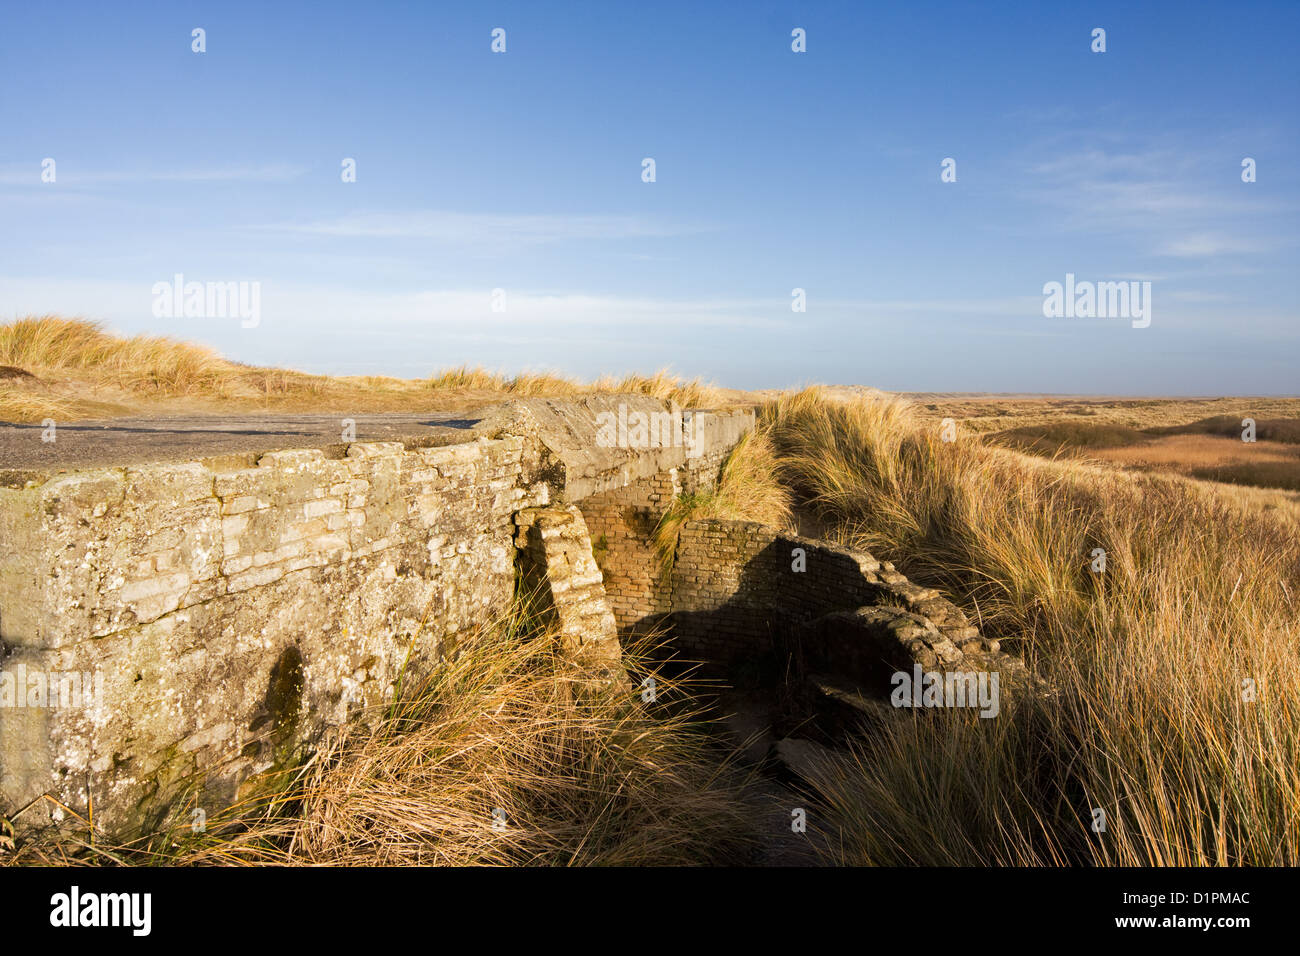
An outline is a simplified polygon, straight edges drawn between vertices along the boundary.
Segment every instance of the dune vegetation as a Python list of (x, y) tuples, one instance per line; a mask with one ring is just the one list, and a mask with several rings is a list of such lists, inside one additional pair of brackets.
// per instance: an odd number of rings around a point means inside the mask
[[(1294, 865), (1300, 862), (1300, 685), (1300, 539), (1294, 502), (1166, 475), (1126, 473), (1076, 459), (1044, 460), (971, 440), (941, 441), (938, 429), (900, 402), (836, 403), (813, 388), (766, 406), (762, 428), (774, 443), (780, 477), (841, 539), (892, 560), (914, 580), (942, 588), (985, 629), (1057, 687), (1056, 697), (1020, 700), (989, 722), (956, 711), (910, 712), (861, 738), (843, 759), (823, 762), (814, 787), (825, 802), (835, 862), (855, 864), (945, 864)], [(1105, 550), (1105, 571), (1093, 571), (1096, 549)]]
[[(685, 865), (749, 863), (758, 844), (755, 822), (763, 813), (730, 749), (716, 738), (715, 720), (700, 713), (695, 677), (668, 674), (652, 662), (650, 642), (623, 649), (631, 683), (592, 685), (561, 653), (555, 635), (522, 599), (505, 619), (483, 624), (430, 672), (405, 682), (394, 699), (325, 739), (304, 762), (258, 779), (245, 800), (207, 818), (202, 833), (191, 827), (191, 802), (178, 801), (169, 822), (136, 842), (114, 845), (66, 835), (30, 842), (1, 860), (10, 864), (281, 865)], [(646, 676), (655, 679), (655, 700), (646, 702), (639, 690)]]
[(157, 336), (119, 337), (106, 332), (98, 322), (48, 315), (26, 317), (0, 325), (0, 420), (20, 423), (133, 415), (210, 414), (241, 412), (424, 411), (478, 406), (514, 397), (549, 396), (561, 397), (595, 393), (641, 393), (690, 408), (714, 406), (729, 400), (724, 391), (695, 380), (682, 380), (665, 369), (651, 375), (608, 376), (589, 383), (554, 373), (534, 372), (506, 375), (468, 367), (433, 373), (425, 379), (404, 379), (382, 376), (327, 376), (273, 368), (255, 368), (231, 361), (202, 346)]
[[(1067, 455), (1092, 457), (1136, 470), (1169, 472), (1230, 484), (1300, 492), (1300, 403), (1282, 399), (1238, 400), (1240, 411), (1231, 415), (1215, 415), (1175, 424), (1159, 424), (1141, 428), (1129, 425), (1081, 420), (1076, 413), (1067, 413), (1057, 420), (1016, 427), (988, 434), (987, 441), (1048, 457)], [(1257, 404), (1280, 409), (1296, 417), (1254, 418), (1252, 406)], [(1246, 422), (1252, 423), (1249, 441), (1242, 441)], [(1151, 418), (1163, 420), (1170, 410), (1162, 409)], [(1186, 407), (1181, 418), (1194, 410)]]

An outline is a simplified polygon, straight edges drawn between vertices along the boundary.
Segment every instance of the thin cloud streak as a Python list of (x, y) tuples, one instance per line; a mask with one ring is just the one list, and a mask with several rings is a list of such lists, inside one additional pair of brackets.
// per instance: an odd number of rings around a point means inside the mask
[(299, 178), (308, 171), (306, 167), (286, 164), (247, 165), (169, 170), (86, 170), (72, 160), (63, 160), (53, 157), (56, 162), (56, 182), (47, 184), (41, 180), (42, 168), (40, 162), (21, 166), (9, 165), (0, 170), (0, 186), (37, 186), (52, 190), (65, 186), (76, 187), (138, 182), (283, 182)]
[(275, 223), (250, 227), (255, 230), (334, 238), (425, 239), (450, 243), (541, 243), (580, 240), (608, 240), (665, 238), (714, 231), (714, 226), (676, 224), (627, 216), (595, 215), (509, 215), (444, 211), (423, 211), (408, 213), (368, 213), (302, 223)]

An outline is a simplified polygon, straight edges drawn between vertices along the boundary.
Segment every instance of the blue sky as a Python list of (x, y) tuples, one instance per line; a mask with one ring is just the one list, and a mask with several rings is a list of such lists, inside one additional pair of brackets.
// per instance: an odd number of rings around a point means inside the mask
[[(1296, 393), (1300, 375), (1300, 66), (1300, 3), (1094, 3), (239, 3), (6, 4), (0, 45), (0, 319), (46, 310), (95, 318), (122, 332), (155, 332), (204, 342), (241, 361), (326, 372), (418, 375), (464, 363), (511, 371), (549, 368), (585, 377), (663, 367), (737, 387), (779, 387), (817, 380), (907, 390), (1211, 395)], [(1044, 318), (1042, 286), (1070, 273), (1084, 281), (1151, 281), (1152, 325), (1141, 329), (1115, 318)], [(261, 312), (255, 328), (228, 317), (155, 318), (152, 287), (179, 272), (189, 281), (260, 282)], [(1256, 159), (1257, 182), (1241, 182), (1242, 158)], [(192, 28), (206, 30), (206, 53), (191, 52)], [(806, 29), (807, 53), (791, 51), (793, 28)], [(957, 182), (940, 182), (944, 158), (956, 159)], [(1093, 28), (1106, 29), (1106, 53), (1091, 52)], [(345, 157), (356, 159), (357, 182), (340, 181)], [(791, 311), (792, 289), (806, 290), (807, 312)], [(506, 29), (506, 53), (490, 51), (495, 27)], [(56, 160), (56, 182), (41, 182), (43, 159)], [(656, 182), (642, 182), (643, 158), (655, 159)], [(505, 290), (505, 312), (491, 311), (492, 289)]]

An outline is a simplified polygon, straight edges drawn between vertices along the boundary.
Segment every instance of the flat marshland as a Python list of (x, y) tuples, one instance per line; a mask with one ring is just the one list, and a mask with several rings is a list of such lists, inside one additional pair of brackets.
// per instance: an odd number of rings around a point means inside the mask
[[(733, 452), (718, 492), (675, 502), (659, 529), (667, 553), (681, 522), (701, 513), (789, 524), (797, 514), (814, 520), (827, 536), (892, 561), (913, 581), (941, 589), (1006, 650), (1021, 655), (1054, 693), (1006, 700), (996, 720), (959, 709), (895, 712), (819, 762), (806, 785), (825, 863), (859, 865), (1300, 865), (1300, 406), (1295, 398), (1162, 399), (914, 396), (816, 388), (760, 396), (759, 428)], [(557, 664), (534, 643), (516, 656), (484, 637), (486, 650), (415, 697), (403, 719), (357, 731), (298, 777), (292, 797), (246, 821), (242, 834), (169, 851), (192, 862), (731, 862), (752, 859), (754, 808), (683, 683), (679, 712), (574, 711)], [(506, 377), (464, 369), (420, 380), (338, 379), (246, 367), (164, 340), (120, 340), (82, 323), (46, 317), (0, 326), (0, 420), (38, 421), (45, 416), (138, 414), (186, 403), (206, 409), (313, 408), (370, 397), (375, 410), (522, 394), (578, 394), (587, 389), (641, 391), (692, 406), (742, 400), (746, 395), (661, 375), (583, 385), (556, 376)], [(521, 826), (518, 845), (493, 843), (483, 815), (453, 820), (455, 807), (503, 805)], [(1245, 418), (1255, 421), (1256, 442), (1241, 441)], [(955, 441), (940, 438), (945, 417), (956, 423)]]

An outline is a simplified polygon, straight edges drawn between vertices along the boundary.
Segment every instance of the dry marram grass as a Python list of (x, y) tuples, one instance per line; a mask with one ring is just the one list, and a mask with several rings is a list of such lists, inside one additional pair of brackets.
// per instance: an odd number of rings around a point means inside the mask
[[(817, 783), (838, 829), (840, 863), (1212, 865), (1295, 865), (1300, 862), (1300, 660), (1300, 544), (1294, 512), (1262, 510), (1224, 488), (1170, 476), (1125, 474), (1081, 462), (1035, 458), (972, 441), (940, 442), (937, 428), (898, 402), (834, 402), (810, 389), (766, 407), (763, 428), (775, 442), (783, 476), (844, 538), (894, 560), (909, 577), (959, 596), (971, 616), (1058, 686), (1058, 698), (1013, 702), (993, 721), (949, 711), (901, 715), (839, 763), (824, 767)], [(1095, 548), (1107, 552), (1105, 573), (1089, 570)], [(1106, 812), (1105, 834), (1091, 831), (1094, 807)]]
[[(191, 831), (188, 805), (179, 806), (173, 824), (140, 845), (69, 853), (67, 843), (26, 847), (15, 862), (118, 862), (194, 865), (684, 865), (746, 861), (754, 850), (754, 808), (746, 794), (746, 780), (693, 703), (690, 678), (675, 678), (651, 668), (646, 644), (626, 649), (623, 660), (635, 683), (596, 686), (559, 652), (555, 635), (528, 618), (522, 604), (509, 616), (460, 641), (454, 654), (400, 691), (395, 702), (332, 734), (298, 770), (266, 776), (260, 794), (209, 818), (203, 835)], [(654, 703), (642, 701), (639, 682), (649, 675), (657, 682)]]
[(60, 420), (179, 413), (219, 414), (240, 411), (425, 411), (436, 408), (473, 408), (512, 397), (545, 396), (563, 397), (597, 393), (641, 393), (688, 407), (718, 406), (731, 400), (726, 392), (696, 380), (683, 380), (664, 370), (648, 375), (631, 375), (586, 383), (550, 373), (523, 373), (511, 376), (463, 367), (434, 374), (426, 379), (402, 379), (380, 376), (325, 376), (280, 369), (255, 368), (232, 362), (203, 347), (157, 336), (116, 337), (90, 321), (48, 315), (27, 317), (0, 326), (0, 367), (14, 368), (21, 377), (0, 377), (0, 420), (26, 423), (52, 417)]

